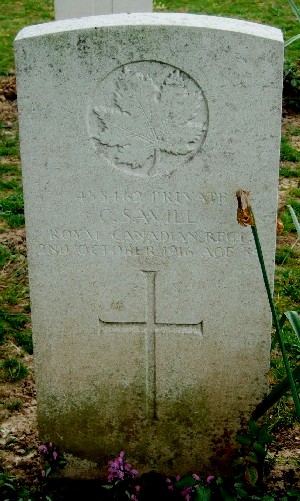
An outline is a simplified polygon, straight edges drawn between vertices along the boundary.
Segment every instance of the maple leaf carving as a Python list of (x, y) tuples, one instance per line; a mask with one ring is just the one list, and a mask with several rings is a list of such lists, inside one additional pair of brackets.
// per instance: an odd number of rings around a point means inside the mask
[(198, 144), (206, 130), (205, 116), (199, 124), (199, 108), (203, 99), (201, 92), (189, 92), (185, 81), (186, 77), (179, 70), (173, 69), (159, 86), (150, 76), (137, 72), (123, 72), (116, 82), (116, 89), (113, 95), (113, 106), (109, 108), (100, 106), (93, 109), (99, 121), (100, 130), (96, 138), (99, 143), (114, 150), (115, 163), (128, 165), (132, 169), (142, 169), (150, 159), (150, 172), (158, 168), (161, 152), (174, 155), (184, 155), (191, 154), (197, 150)]

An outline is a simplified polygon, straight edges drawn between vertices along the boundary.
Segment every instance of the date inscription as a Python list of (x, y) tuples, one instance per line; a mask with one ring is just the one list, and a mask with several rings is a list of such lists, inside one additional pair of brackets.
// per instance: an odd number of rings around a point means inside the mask
[(120, 229), (110, 233), (111, 243), (103, 244), (100, 231), (95, 231), (84, 229), (60, 230), (54, 229), (49, 232), (49, 243), (38, 243), (38, 255), (59, 256), (75, 255), (80, 256), (91, 256), (139, 257), (176, 257), (181, 258), (199, 255), (209, 258), (233, 258), (242, 251), (249, 255), (253, 254), (254, 249), (251, 237), (245, 233), (239, 232), (214, 232), (195, 230), (197, 231), (160, 231), (156, 232), (136, 231), (131, 232)]

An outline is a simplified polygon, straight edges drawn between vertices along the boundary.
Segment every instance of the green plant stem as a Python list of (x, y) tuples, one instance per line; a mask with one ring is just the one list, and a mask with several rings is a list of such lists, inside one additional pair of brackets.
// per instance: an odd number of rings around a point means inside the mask
[[(252, 419), (256, 421), (264, 414), (288, 391), (290, 386), (290, 382), (288, 377), (287, 377), (275, 386), (267, 397), (263, 401), (263, 402), (258, 405), (252, 415)], [(300, 364), (292, 371), (293, 379), (300, 382)]]
[(292, 393), (299, 421), (300, 421), (300, 402), (296, 386), (288, 359), (286, 351), (284, 342), (281, 334), (281, 330), (278, 316), (274, 302), (267, 274), (260, 242), (258, 233), (255, 222), (255, 217), (251, 208), (251, 212), (253, 219), (254, 223), (251, 227), (254, 239), (259, 260), (262, 273), (267, 294), (272, 314), (273, 321), (280, 346), (287, 375), (288, 376)]

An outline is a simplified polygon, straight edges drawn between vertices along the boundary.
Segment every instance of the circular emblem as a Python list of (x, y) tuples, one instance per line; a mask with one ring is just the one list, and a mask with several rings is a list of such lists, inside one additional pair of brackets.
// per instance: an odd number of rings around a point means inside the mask
[(105, 156), (113, 167), (127, 174), (145, 177), (169, 174), (198, 153), (206, 137), (208, 126), (208, 107), (203, 91), (195, 81), (183, 71), (165, 63), (153, 61), (139, 61), (119, 67), (106, 76), (97, 87), (90, 109), (89, 117), (90, 135), (99, 154)]

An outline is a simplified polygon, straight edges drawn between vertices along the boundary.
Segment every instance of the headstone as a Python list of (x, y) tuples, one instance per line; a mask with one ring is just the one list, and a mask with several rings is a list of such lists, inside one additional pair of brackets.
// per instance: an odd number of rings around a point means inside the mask
[(16, 51), (21, 142), (40, 431), (42, 440), (52, 440), (77, 457), (99, 460), (103, 466), (122, 449), (140, 472), (152, 468), (172, 474), (198, 470), (214, 471), (209, 462), (218, 449), (226, 446), (267, 391), (271, 322), (271, 317), (250, 227), (241, 227), (236, 220), (237, 205), (236, 192), (241, 189), (249, 191), (270, 279), (273, 280), (280, 134), (283, 49), (282, 33), (274, 28), (231, 19), (181, 14), (134, 14), (87, 18), (24, 28), (16, 38)]
[(97, 15), (125, 13), (140, 12), (140, 13), (147, 12), (152, 12), (152, 0), (55, 0), (55, 16), (56, 20), (66, 19), (80, 17)]

